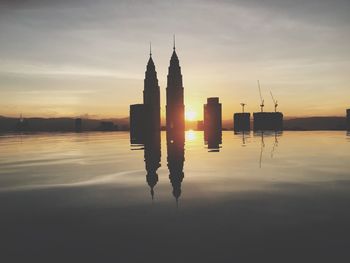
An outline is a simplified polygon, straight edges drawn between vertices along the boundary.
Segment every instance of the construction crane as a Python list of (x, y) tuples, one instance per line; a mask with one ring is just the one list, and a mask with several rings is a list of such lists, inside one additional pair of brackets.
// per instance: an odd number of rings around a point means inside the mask
[(275, 100), (271, 91), (270, 89), (270, 92), (272, 99), (274, 103), (274, 108), (276, 113), (277, 111), (278, 104), (277, 100)]
[(244, 113), (244, 108), (246, 104), (244, 103), (240, 103), (240, 104), (242, 107), (242, 113)]
[(260, 84), (259, 80), (257, 80), (259, 91), (260, 98), (261, 102), (260, 106), (261, 110), (262, 113), (263, 111), (264, 103), (264, 99), (262, 97), (261, 91)]

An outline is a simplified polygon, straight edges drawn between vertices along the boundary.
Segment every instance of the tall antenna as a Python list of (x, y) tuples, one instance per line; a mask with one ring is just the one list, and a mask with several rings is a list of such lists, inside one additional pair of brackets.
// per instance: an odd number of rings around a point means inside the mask
[(264, 102), (264, 100), (261, 93), (260, 83), (259, 80), (257, 80), (259, 91), (260, 98), (261, 102), (260, 106), (261, 110), (261, 112), (263, 112)]
[(240, 103), (240, 104), (242, 107), (242, 113), (244, 113), (244, 108), (246, 104), (244, 103)]
[(175, 33), (173, 36), (173, 50), (175, 51), (176, 46), (175, 45)]
[(152, 46), (150, 41), (150, 57), (152, 57)]
[(274, 108), (276, 113), (277, 111), (278, 104), (277, 100), (275, 100), (271, 91), (270, 89), (270, 92), (272, 99), (274, 103)]

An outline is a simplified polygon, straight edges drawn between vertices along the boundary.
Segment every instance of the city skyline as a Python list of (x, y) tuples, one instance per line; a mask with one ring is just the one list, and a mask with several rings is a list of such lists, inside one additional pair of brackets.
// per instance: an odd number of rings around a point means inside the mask
[(1, 4), (0, 28), (7, 36), (0, 40), (2, 62), (0, 66), (1, 111), (0, 115), (17, 117), (22, 113), (24, 117), (69, 117), (82, 116), (94, 118), (120, 118), (128, 116), (128, 105), (142, 100), (142, 93), (145, 64), (148, 58), (148, 44), (152, 40), (153, 58), (157, 68), (161, 101), (161, 117), (165, 120), (165, 107), (166, 71), (172, 43), (171, 38), (174, 32), (177, 38), (177, 49), (182, 61), (182, 72), (184, 76), (186, 119), (203, 120), (203, 105), (208, 97), (220, 97), (223, 107), (223, 119), (231, 119), (234, 112), (241, 112), (240, 102), (246, 102), (246, 112), (258, 112), (260, 103), (256, 80), (260, 80), (267, 111), (273, 111), (273, 103), (270, 97), (270, 89), (279, 102), (279, 108), (287, 117), (302, 116), (343, 116), (350, 103), (349, 77), (346, 70), (349, 66), (350, 54), (348, 45), (349, 21), (347, 14), (350, 4), (340, 0), (331, 5), (324, 1), (310, 1), (292, 5), (287, 1), (269, 0), (263, 4), (257, 1), (212, 2), (208, 1), (165, 2), (155, 1), (148, 5), (138, 0), (134, 5), (126, 5), (124, 1), (107, 1), (102, 4), (85, 1), (63, 1), (54, 5), (43, 1), (15, 2), (6, 1)]

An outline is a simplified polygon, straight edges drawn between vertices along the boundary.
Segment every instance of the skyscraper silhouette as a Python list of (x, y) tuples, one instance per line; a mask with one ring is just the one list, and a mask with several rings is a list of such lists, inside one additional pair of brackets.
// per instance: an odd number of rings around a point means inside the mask
[(130, 105), (130, 138), (132, 144), (139, 143), (144, 143), (147, 138), (153, 134), (160, 131), (160, 91), (158, 83), (157, 74), (155, 69), (155, 65), (152, 58), (151, 45), (150, 47), (150, 56), (147, 65), (145, 74), (143, 96), (143, 104), (138, 104)]
[(204, 138), (205, 142), (208, 146), (209, 152), (218, 152), (222, 141), (222, 106), (219, 102), (219, 98), (213, 97), (207, 99), (207, 104), (204, 104)]
[(158, 84), (157, 73), (155, 69), (155, 65), (152, 58), (151, 45), (150, 47), (150, 56), (147, 65), (144, 82), (143, 101), (144, 105), (148, 110), (148, 127), (151, 128), (151, 133), (155, 131), (160, 131), (160, 89)]
[(166, 101), (166, 119), (167, 141), (167, 149), (168, 157), (167, 155), (169, 174), (169, 178), (173, 188), (173, 194), (177, 203), (181, 193), (181, 184), (184, 177), (183, 167), (184, 161), (184, 131), (185, 127), (184, 114), (184, 90), (182, 80), (181, 69), (175, 49), (175, 37), (174, 40), (174, 44), (167, 78)]
[(185, 125), (184, 118), (184, 90), (182, 81), (181, 68), (179, 64), (179, 60), (176, 53), (175, 46), (175, 37), (174, 42), (173, 51), (170, 62), (167, 79), (166, 98), (166, 121), (167, 131), (169, 132), (173, 130), (184, 130)]

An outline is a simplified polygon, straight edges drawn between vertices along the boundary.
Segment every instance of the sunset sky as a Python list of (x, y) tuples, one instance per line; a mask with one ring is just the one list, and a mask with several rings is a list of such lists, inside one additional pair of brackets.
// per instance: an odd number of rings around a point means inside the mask
[(35, 116), (52, 117), (85, 115), (96, 118), (128, 116), (129, 105), (142, 102), (143, 79), (149, 51), (149, 42), (152, 41), (153, 56), (161, 89), (162, 115), (165, 116), (165, 97), (166, 79), (172, 48), (172, 36), (176, 33), (176, 45), (183, 76), (186, 110), (195, 113), (198, 120), (202, 118), (203, 105), (207, 97), (218, 96), (223, 105), (223, 119), (232, 118), (233, 112), (241, 110), (240, 102), (246, 102), (246, 111), (259, 111), (260, 100), (256, 80), (260, 80), (266, 111), (273, 111), (270, 89), (279, 102), (279, 109), (287, 116), (308, 116), (345, 115), (345, 109), (350, 107), (350, 0), (263, 0), (230, 0), (144, 1), (116, 1), (64, 0), (60, 1), (38, 0), (0, 0), (0, 116)]

